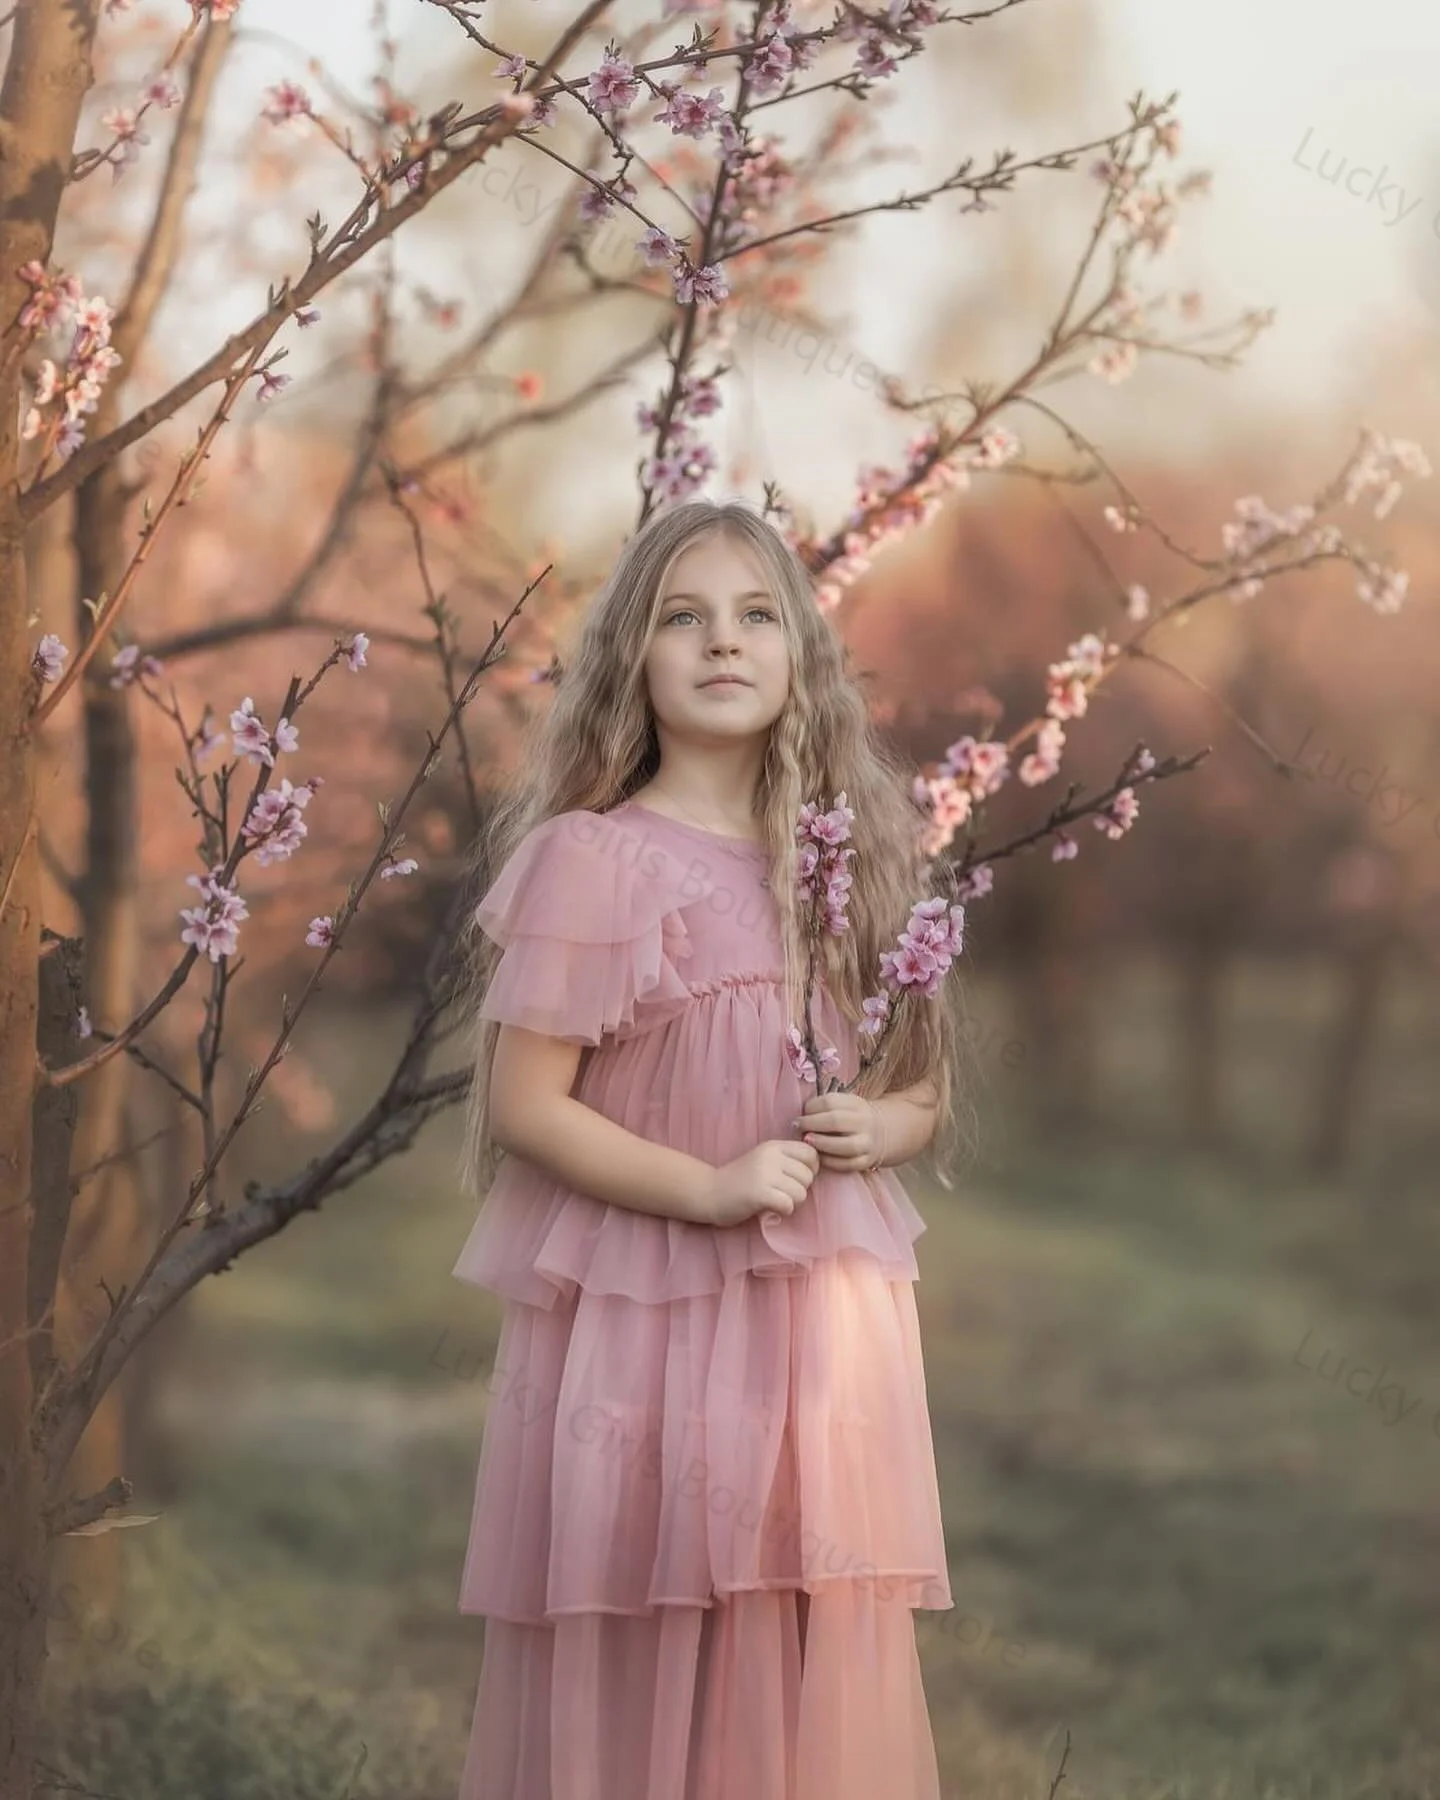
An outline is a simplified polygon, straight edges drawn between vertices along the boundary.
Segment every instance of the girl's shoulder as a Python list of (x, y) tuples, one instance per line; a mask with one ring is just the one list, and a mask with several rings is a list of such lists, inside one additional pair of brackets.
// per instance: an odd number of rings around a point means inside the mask
[(477, 908), (476, 919), (490, 936), (503, 944), (524, 920), (528, 929), (552, 929), (563, 919), (568, 934), (582, 933), (589, 941), (618, 941), (690, 902), (706, 898), (714, 884), (699, 877), (678, 854), (629, 822), (583, 809), (573, 809), (538, 822), (521, 838)]

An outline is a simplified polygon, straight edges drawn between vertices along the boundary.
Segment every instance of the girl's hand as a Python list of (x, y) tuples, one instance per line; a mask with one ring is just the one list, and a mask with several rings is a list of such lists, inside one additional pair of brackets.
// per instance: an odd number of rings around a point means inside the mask
[(813, 1144), (820, 1154), (820, 1168), (838, 1172), (866, 1171), (874, 1165), (884, 1150), (883, 1128), (878, 1111), (872, 1102), (850, 1091), (808, 1096), (796, 1126), (804, 1133), (804, 1142)]

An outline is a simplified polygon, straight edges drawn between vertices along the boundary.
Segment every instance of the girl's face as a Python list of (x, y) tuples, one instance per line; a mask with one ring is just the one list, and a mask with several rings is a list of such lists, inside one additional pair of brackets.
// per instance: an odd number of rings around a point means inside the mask
[[(687, 741), (738, 746), (755, 739), (763, 750), (770, 728), (784, 707), (790, 687), (790, 656), (780, 618), (779, 602), (768, 592), (766, 575), (748, 548), (717, 535), (690, 546), (674, 563), (662, 592), (656, 628), (643, 665), (651, 703), (661, 731)], [(708, 686), (720, 674), (736, 679)]]

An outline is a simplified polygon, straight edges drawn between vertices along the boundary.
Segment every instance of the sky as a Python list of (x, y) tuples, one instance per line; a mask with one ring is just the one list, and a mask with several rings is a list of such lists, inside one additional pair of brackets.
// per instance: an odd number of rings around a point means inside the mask
[[(1245, 308), (1275, 307), (1278, 320), (1248, 354), (1243, 380), (1166, 369), (1153, 376), (1143, 406), (1121, 389), (1085, 397), (1088, 424), (1171, 440), (1177, 414), (1194, 442), (1246, 431), (1250, 420), (1292, 410), (1350, 414), (1359, 406), (1367, 359), (1398, 336), (1415, 345), (1418, 384), (1440, 409), (1440, 337), (1440, 132), (1434, 103), (1440, 59), (1440, 6), (1429, 0), (1090, 0), (1100, 51), (1064, 79), (1053, 114), (1008, 129), (996, 110), (935, 104), (920, 62), (901, 72), (944, 129), (944, 157), (969, 151), (982, 163), (1003, 142), (1026, 155), (1113, 129), (1137, 87), (1157, 98), (1177, 88), (1186, 141), (1177, 171), (1202, 166), (1214, 171), (1213, 197), (1186, 209), (1182, 241), (1152, 268), (1154, 285), (1203, 288), (1212, 318), (1233, 317)], [(934, 291), (933, 247), (984, 221), (957, 218), (954, 206), (927, 233), (908, 214), (882, 221), (860, 247), (842, 246), (838, 255), (842, 345), (918, 383), (928, 371), (924, 308), (896, 298)], [(828, 471), (835, 444), (872, 427), (876, 402), (842, 380), (826, 382), (826, 444), (816, 443), (816, 380), (790, 356), (782, 390), (764, 352), (747, 359), (725, 448), (746, 450), (773, 467), (805, 454)], [(306, 72), (268, 33), (320, 55), (335, 77), (360, 92), (370, 66), (367, 0), (244, 0), (251, 95), (269, 81)], [(1031, 0), (976, 32), (1031, 33), (1082, 0)], [(424, 40), (442, 44), (453, 26), (416, 0), (390, 0), (392, 22), (425, 17)], [(902, 166), (875, 171), (876, 191), (891, 191), (916, 176)], [(1083, 235), (1092, 195), (1076, 202), (1071, 227)], [(558, 23), (568, 9), (547, 2), (529, 10)], [(506, 11), (489, 10), (486, 25), (503, 40)], [(777, 406), (781, 390), (797, 403)]]

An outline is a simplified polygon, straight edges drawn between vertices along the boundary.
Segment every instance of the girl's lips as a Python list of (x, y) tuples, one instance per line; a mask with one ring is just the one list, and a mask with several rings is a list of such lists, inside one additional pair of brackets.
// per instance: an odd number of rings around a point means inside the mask
[(738, 678), (732, 677), (724, 677), (711, 680), (701, 684), (702, 688), (729, 688), (748, 687), (750, 684)]

